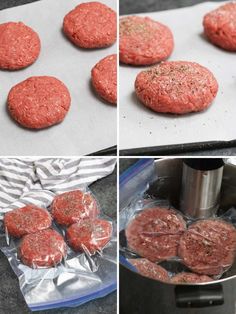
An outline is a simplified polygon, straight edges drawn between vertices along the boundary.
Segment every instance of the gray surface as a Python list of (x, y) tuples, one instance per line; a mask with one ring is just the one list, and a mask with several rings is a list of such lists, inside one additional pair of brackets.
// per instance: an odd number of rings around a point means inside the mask
[[(28, 308), (19, 289), (18, 281), (10, 266), (6, 257), (0, 252), (0, 314), (26, 314), (31, 313)], [(113, 218), (116, 218), (116, 169), (113, 173), (107, 177), (100, 180), (92, 184), (90, 187), (92, 191), (98, 200), (105, 214)], [(116, 292), (113, 293), (103, 298), (92, 301), (76, 308), (59, 309), (42, 311), (33, 313), (46, 314), (99, 314), (97, 313), (106, 314), (116, 314)]]
[(2, 9), (9, 8), (15, 6), (21, 5), (37, 1), (39, 0), (1, 0), (0, 3), (0, 10)]
[[(207, 1), (197, 0), (120, 0), (120, 15), (124, 14), (128, 14), (145, 12), (149, 12), (165, 10), (184, 7), (204, 2), (206, 2)], [(221, 0), (211, 0), (218, 2), (223, 1)]]
[(192, 152), (185, 153), (179, 154), (173, 154), (173, 156), (204, 156), (236, 156), (236, 147), (230, 147), (232, 148), (227, 148), (212, 150), (204, 150)]

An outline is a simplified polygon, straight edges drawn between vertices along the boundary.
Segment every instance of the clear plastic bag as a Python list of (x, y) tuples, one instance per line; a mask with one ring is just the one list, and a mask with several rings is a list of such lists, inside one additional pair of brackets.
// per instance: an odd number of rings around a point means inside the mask
[[(7, 244), (1, 247), (2, 252), (6, 255), (14, 271), (19, 278), (20, 288), (28, 304), (32, 310), (42, 309), (45, 305), (46, 308), (64, 306), (71, 306), (81, 304), (99, 296), (105, 295), (115, 289), (116, 275), (116, 226), (114, 222), (103, 214), (97, 200), (87, 188), (83, 188), (84, 197), (80, 198), (80, 209), (85, 206), (84, 214), (88, 209), (90, 214), (80, 216), (80, 211), (76, 217), (72, 215), (73, 221), (69, 224), (61, 225), (54, 219), (51, 226), (49, 228), (22, 236), (18, 238), (11, 236), (5, 228), (2, 220), (1, 230), (5, 237)], [(84, 220), (90, 223), (85, 236), (83, 232), (80, 233), (80, 249), (74, 250), (66, 234), (71, 226), (80, 225)], [(101, 221), (110, 227), (101, 240), (102, 232), (96, 229), (96, 221)], [(55, 219), (55, 214), (52, 210), (52, 206), (48, 206), (48, 211)], [(69, 214), (66, 207), (61, 206), (62, 212)], [(67, 198), (67, 206), (70, 202), (75, 202), (75, 199)], [(93, 201), (88, 203), (88, 197)]]
[[(147, 183), (146, 190), (140, 194), (125, 208), (121, 211), (122, 223), (120, 234), (120, 252), (126, 259), (145, 258), (152, 262), (164, 264), (169, 273), (170, 278), (182, 272), (183, 276), (179, 278), (180, 282), (191, 276), (185, 272), (195, 272), (201, 276), (210, 276), (214, 279), (219, 279), (224, 273), (228, 271), (234, 262), (236, 254), (236, 230), (232, 223), (235, 223), (236, 210), (232, 208), (225, 213), (222, 217), (213, 217), (206, 220), (190, 219), (177, 210), (172, 207), (170, 200), (166, 199), (158, 199), (158, 194), (154, 197), (149, 195), (150, 186)], [(192, 242), (187, 245), (193, 248), (189, 258), (188, 254), (183, 254), (183, 244), (182, 247), (182, 253), (180, 253), (180, 247), (185, 237), (193, 236)], [(185, 221), (180, 229), (172, 230), (173, 223), (177, 217), (181, 221)], [(158, 207), (165, 211), (169, 211), (169, 218), (167, 214), (164, 220), (159, 216)], [(214, 225), (211, 229), (193, 227), (203, 223), (210, 225)], [(162, 183), (168, 178), (159, 178), (158, 182)], [(193, 263), (203, 263), (196, 268)], [(207, 279), (203, 277), (199, 277), (199, 281)], [(169, 225), (165, 221), (170, 218)], [(208, 250), (203, 246), (208, 244)], [(213, 254), (210, 257), (203, 254)], [(205, 244), (199, 246), (195, 243)], [(212, 241), (218, 241), (218, 243), (212, 243)], [(224, 230), (228, 228), (228, 233)], [(208, 258), (208, 262), (204, 261)]]
[[(168, 163), (161, 160), (156, 162), (151, 159), (146, 160), (142, 159), (137, 163), (130, 168), (121, 177), (126, 179), (125, 183), (121, 186), (120, 191), (124, 206), (121, 207), (122, 209), (120, 216), (120, 263), (133, 271), (138, 271), (129, 261), (133, 259), (140, 260), (142, 257), (129, 247), (126, 239), (125, 230), (127, 226), (134, 218), (137, 215), (144, 210), (144, 208), (155, 206), (160, 206), (177, 209), (179, 208), (179, 199), (181, 191), (182, 167), (182, 163), (181, 159), (174, 159)], [(212, 217), (212, 219), (221, 219), (232, 224), (236, 227), (236, 209), (234, 208), (235, 200), (235, 180), (232, 181), (232, 176), (234, 176), (234, 168), (230, 167), (226, 164), (224, 171), (224, 179), (222, 183), (223, 188), (223, 192), (221, 196), (221, 203), (218, 212), (218, 216)], [(162, 266), (168, 273), (170, 280), (179, 274), (186, 281), (186, 274), (191, 271), (182, 263), (180, 257), (175, 257), (165, 261), (159, 262), (157, 266)], [(217, 275), (213, 275), (211, 280), (223, 279), (230, 277), (235, 276), (236, 259), (234, 257), (234, 263), (231, 267), (231, 262), (223, 265), (223, 273)], [(191, 226), (193, 223), (198, 221), (198, 219), (190, 219), (182, 214), (186, 222), (187, 226)], [(202, 278), (197, 282), (193, 280), (194, 283), (201, 283)], [(235, 251), (230, 249), (233, 256)], [(186, 284), (186, 282), (182, 282), (179, 277), (180, 283)], [(202, 277), (207, 275), (198, 275)], [(162, 164), (163, 168), (158, 165)], [(164, 175), (168, 172), (168, 176)]]

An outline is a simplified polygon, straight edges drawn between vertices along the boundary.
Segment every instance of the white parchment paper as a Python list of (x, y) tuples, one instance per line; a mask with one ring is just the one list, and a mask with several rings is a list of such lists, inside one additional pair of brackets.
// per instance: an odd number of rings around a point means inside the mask
[(173, 32), (175, 41), (175, 46), (174, 51), (169, 60), (178, 60), (195, 61), (206, 67), (213, 72), (219, 84), (219, 90), (216, 98), (213, 104), (204, 112), (191, 114), (180, 116), (175, 115), (159, 114), (152, 111), (143, 106), (137, 99), (134, 92), (134, 82), (138, 73), (149, 67), (135, 67), (122, 65), (120, 68), (120, 132), (120, 149), (124, 149), (175, 144), (179, 144), (219, 140), (236, 140), (236, 53), (227, 52), (216, 47), (209, 43), (203, 35), (202, 19), (205, 14), (214, 9), (223, 3), (206, 2), (198, 5), (186, 8), (152, 13), (141, 14), (141, 16), (148, 16), (169, 26)]
[[(87, 154), (116, 145), (116, 108), (102, 101), (92, 90), (90, 84), (90, 71), (97, 62), (108, 55), (116, 52), (116, 44), (109, 48), (88, 50), (77, 48), (64, 36), (61, 30), (64, 16), (77, 5), (88, 0), (42, 0), (37, 2), (0, 11), (0, 23), (11, 21), (21, 21), (33, 28), (40, 35), (42, 47), (39, 59), (31, 66), (23, 70), (10, 72), (6, 71), (0, 71), (0, 155), (82, 155)], [(9, 117), (6, 108), (7, 95), (11, 87), (29, 77), (37, 75), (48, 75), (55, 76), (66, 84), (71, 94), (72, 100), (71, 107), (64, 121), (58, 125), (38, 131), (34, 131), (22, 128)], [(116, 10), (116, 0), (98, 0)]]

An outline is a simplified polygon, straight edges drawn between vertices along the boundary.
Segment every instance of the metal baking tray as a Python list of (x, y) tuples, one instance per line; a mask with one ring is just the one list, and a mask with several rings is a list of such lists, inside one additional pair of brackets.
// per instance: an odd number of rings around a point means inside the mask
[(236, 113), (235, 101), (236, 97), (236, 74), (234, 65), (235, 61), (235, 53), (228, 52), (214, 46), (207, 41), (203, 34), (202, 20), (204, 15), (225, 2), (206, 2), (190, 7), (159, 12), (140, 14), (161, 22), (169, 26), (173, 32), (175, 41), (175, 48), (169, 60), (178, 60), (195, 61), (206, 67), (213, 72), (219, 84), (219, 90), (216, 98), (212, 105), (206, 110), (200, 113), (193, 113), (182, 116), (156, 113), (143, 106), (136, 97), (134, 90), (134, 83), (137, 73), (149, 67), (135, 67), (124, 65), (120, 65), (120, 88), (119, 92), (120, 98), (120, 145), (119, 147), (121, 155), (160, 155), (178, 153), (203, 149), (210, 149), (236, 146), (235, 133), (236, 135), (236, 128), (234, 120)]

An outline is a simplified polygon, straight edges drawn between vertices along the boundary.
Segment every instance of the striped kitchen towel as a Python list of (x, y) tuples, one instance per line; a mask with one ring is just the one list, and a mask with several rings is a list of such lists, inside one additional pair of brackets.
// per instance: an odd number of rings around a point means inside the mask
[(0, 215), (13, 209), (21, 207), (27, 204), (32, 203), (38, 206), (46, 207), (50, 205), (55, 195), (68, 191), (78, 189), (84, 190), (89, 185), (97, 180), (102, 178), (112, 173), (116, 164), (116, 158), (53, 158), (31, 159), (0, 158)]

